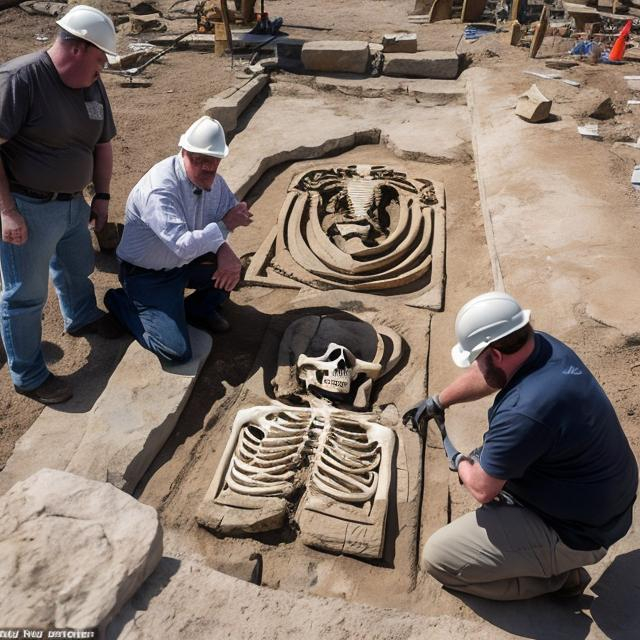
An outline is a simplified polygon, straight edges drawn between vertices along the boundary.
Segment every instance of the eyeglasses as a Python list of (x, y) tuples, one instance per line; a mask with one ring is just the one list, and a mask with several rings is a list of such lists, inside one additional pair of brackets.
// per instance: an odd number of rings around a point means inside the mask
[(205, 155), (188, 152), (188, 156), (190, 160), (194, 165), (199, 166), (213, 166), (217, 167), (221, 159), (211, 156)]

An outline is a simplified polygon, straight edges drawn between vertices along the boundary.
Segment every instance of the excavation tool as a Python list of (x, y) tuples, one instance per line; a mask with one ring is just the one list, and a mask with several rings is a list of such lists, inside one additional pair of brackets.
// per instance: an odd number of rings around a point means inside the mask
[(464, 457), (455, 447), (452, 443), (447, 433), (444, 418), (444, 410), (440, 405), (436, 396), (431, 396), (426, 399), (405, 413), (403, 417), (403, 423), (413, 431), (418, 432), (424, 439), (426, 436), (427, 424), (430, 417), (433, 417), (439, 430), (443, 443), (445, 453), (449, 462), (449, 469), (456, 471), (459, 463)]
[(452, 443), (447, 433), (444, 419), (444, 415), (435, 415), (434, 420), (440, 432), (442, 439), (444, 448), (448, 461), (450, 470), (457, 471), (460, 461), (465, 458), (455, 447)]
[(139, 66), (121, 70), (113, 69), (105, 69), (104, 72), (125, 76), (131, 80), (134, 76), (140, 73), (146, 67), (174, 49), (176, 48), (179, 42), (195, 32), (195, 30), (191, 30), (176, 38), (170, 45)]
[[(450, 470), (457, 471), (459, 465), (462, 460), (466, 460), (472, 462), (472, 464), (479, 464), (482, 447), (475, 448), (469, 455), (464, 455), (458, 451), (451, 441), (447, 433), (444, 418), (444, 413), (433, 416), (435, 422), (441, 435), (445, 453), (447, 457)], [(420, 418), (417, 424), (413, 417), (408, 413), (403, 417), (405, 424), (409, 423), (410, 428), (417, 431), (422, 434), (426, 434), (426, 423), (429, 419), (425, 414)], [(516, 498), (503, 488), (492, 501), (510, 506), (522, 506)]]

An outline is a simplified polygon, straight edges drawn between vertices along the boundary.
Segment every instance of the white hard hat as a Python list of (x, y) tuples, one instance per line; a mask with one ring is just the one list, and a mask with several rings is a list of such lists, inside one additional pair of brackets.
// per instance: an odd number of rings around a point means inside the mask
[(224, 131), (222, 126), (218, 121), (207, 116), (202, 116), (189, 127), (185, 133), (181, 135), (179, 142), (179, 146), (186, 151), (219, 158), (226, 158), (230, 150), (226, 144)]
[(466, 303), (457, 314), (455, 325), (455, 331), (458, 342), (451, 350), (452, 359), (458, 367), (469, 367), (488, 345), (523, 327), (530, 321), (530, 310), (523, 310), (517, 301), (511, 296), (503, 292), (493, 291), (478, 296)]
[(93, 7), (85, 5), (75, 5), (67, 13), (56, 22), (63, 30), (94, 45), (106, 53), (116, 57), (116, 33), (112, 20), (101, 11)]

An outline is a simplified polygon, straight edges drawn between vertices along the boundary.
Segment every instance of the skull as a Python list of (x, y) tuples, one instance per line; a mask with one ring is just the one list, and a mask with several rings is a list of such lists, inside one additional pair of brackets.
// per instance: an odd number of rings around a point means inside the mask
[(313, 386), (323, 391), (338, 394), (349, 394), (351, 390), (351, 384), (360, 373), (366, 373), (369, 378), (376, 379), (380, 374), (382, 365), (367, 362), (356, 358), (354, 354), (345, 347), (331, 342), (322, 356), (315, 358), (301, 354), (297, 360), (298, 374), (299, 378), (304, 381), (307, 389)]

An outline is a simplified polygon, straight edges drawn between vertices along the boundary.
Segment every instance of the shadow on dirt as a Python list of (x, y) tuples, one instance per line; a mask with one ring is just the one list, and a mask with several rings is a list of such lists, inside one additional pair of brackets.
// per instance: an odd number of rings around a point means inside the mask
[(551, 638), (560, 638), (568, 640), (582, 640), (591, 634), (600, 634), (612, 640), (637, 640), (640, 626), (640, 549), (616, 557), (600, 578), (591, 588), (596, 597), (586, 595), (579, 598), (562, 600), (549, 596), (518, 602), (494, 602), (472, 596), (459, 594), (460, 599), (485, 620), (499, 628), (516, 635), (537, 640), (547, 640)]

